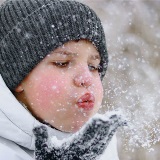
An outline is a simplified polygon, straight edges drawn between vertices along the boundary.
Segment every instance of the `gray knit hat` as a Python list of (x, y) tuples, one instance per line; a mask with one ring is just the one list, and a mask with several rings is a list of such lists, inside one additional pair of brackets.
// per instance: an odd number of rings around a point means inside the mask
[(99, 71), (102, 80), (104, 76), (107, 68), (108, 58), (104, 32), (100, 20), (97, 16), (94, 11), (87, 6), (78, 2), (69, 0), (7, 0), (0, 8), (0, 73), (9, 89), (13, 91), (16, 87), (41, 60), (48, 54), (52, 51), (66, 42), (73, 40), (86, 39), (92, 42), (96, 47), (99, 52), (101, 57), (101, 61)]

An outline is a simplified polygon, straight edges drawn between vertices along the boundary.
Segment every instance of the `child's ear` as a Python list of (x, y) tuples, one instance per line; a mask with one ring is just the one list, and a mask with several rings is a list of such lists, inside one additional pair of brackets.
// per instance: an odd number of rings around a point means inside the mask
[(15, 92), (19, 93), (23, 91), (23, 89), (22, 84), (20, 84), (15, 88)]

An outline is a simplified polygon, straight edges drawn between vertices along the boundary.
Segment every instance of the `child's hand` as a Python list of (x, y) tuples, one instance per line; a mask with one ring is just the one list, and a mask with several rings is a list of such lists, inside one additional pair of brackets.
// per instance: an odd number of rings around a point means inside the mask
[(96, 160), (104, 151), (108, 145), (112, 137), (116, 131), (119, 126), (125, 125), (125, 123), (121, 118), (121, 117), (115, 114), (114, 114), (109, 117), (110, 118), (104, 118), (106, 117), (102, 116), (95, 117), (91, 120), (71, 139), (71, 138), (67, 141), (62, 144), (60, 148), (56, 145), (52, 144), (52, 148), (50, 144), (49, 146), (48, 139), (48, 135), (46, 127), (43, 126), (37, 127), (32, 131), (34, 132), (36, 139), (35, 148), (35, 154), (36, 160)]

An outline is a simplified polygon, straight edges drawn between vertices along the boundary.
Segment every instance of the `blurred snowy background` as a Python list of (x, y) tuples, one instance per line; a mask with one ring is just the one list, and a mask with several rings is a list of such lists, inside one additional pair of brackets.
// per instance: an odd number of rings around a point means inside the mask
[[(106, 110), (120, 109), (124, 115), (128, 118), (129, 123), (129, 127), (124, 130), (120, 130), (117, 134), (118, 138), (118, 147), (120, 160), (160, 160), (160, 107), (160, 0), (131, 0), (133, 1), (125, 0), (76, 0), (87, 4), (92, 8), (93, 8), (100, 17), (102, 21), (106, 35), (109, 57), (109, 63), (107, 75), (104, 80), (105, 90), (105, 96), (102, 109), (102, 112)], [(1, 4), (4, 0), (0, 0)]]
[(120, 130), (117, 135), (118, 136), (119, 152), (120, 160), (160, 160), (160, 107), (160, 1), (156, 0), (134, 0), (130, 1), (124, 0), (78, 0), (87, 4), (93, 8), (100, 17), (104, 26), (106, 36), (109, 55), (109, 65), (107, 74), (104, 80), (105, 90), (105, 96), (102, 110), (120, 109), (129, 121), (129, 128), (124, 130)]

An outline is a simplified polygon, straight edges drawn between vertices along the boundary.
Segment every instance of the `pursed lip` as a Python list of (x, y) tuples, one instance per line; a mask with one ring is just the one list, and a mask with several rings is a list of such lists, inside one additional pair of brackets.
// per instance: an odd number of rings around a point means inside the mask
[(85, 94), (78, 99), (77, 104), (78, 107), (83, 109), (87, 111), (92, 110), (94, 107), (95, 99), (94, 95), (90, 93), (87, 93)]

